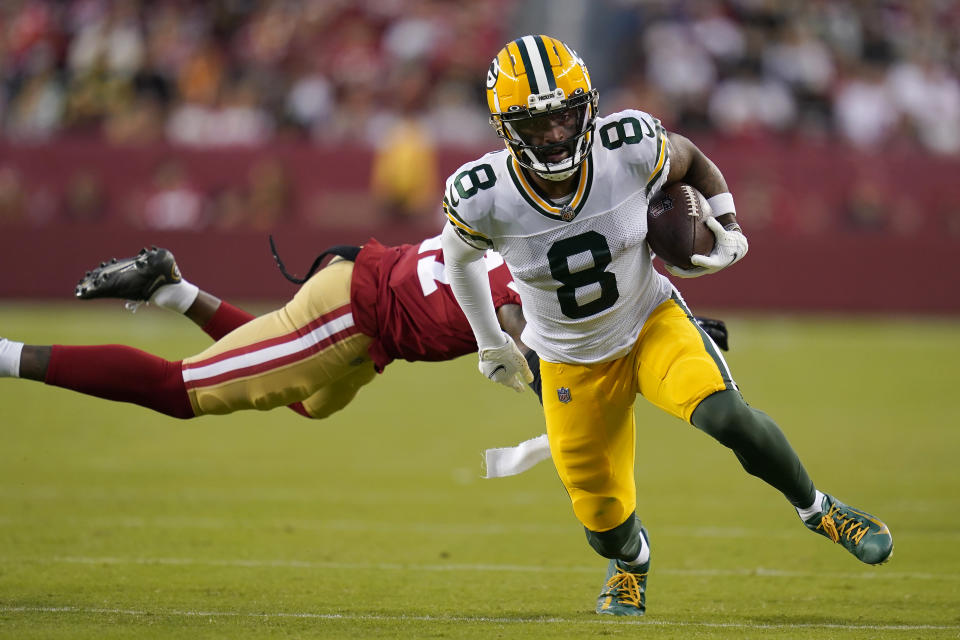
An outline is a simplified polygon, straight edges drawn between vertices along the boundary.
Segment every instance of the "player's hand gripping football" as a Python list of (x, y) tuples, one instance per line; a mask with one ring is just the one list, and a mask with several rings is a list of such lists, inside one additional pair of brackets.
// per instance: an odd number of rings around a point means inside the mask
[(506, 343), (498, 347), (484, 348), (479, 351), (479, 368), (482, 374), (491, 380), (512, 388), (518, 392), (522, 392), (526, 384), (533, 382), (533, 375), (526, 360), (514, 341), (508, 334), (502, 333)]
[(713, 251), (708, 255), (694, 254), (689, 261), (696, 266), (691, 269), (686, 269), (665, 265), (668, 271), (675, 276), (686, 278), (691, 278), (714, 273), (730, 266), (744, 257), (748, 250), (748, 243), (738, 224), (728, 225), (729, 229), (724, 227), (716, 218), (710, 217), (705, 220), (706, 224), (714, 234), (716, 239)]

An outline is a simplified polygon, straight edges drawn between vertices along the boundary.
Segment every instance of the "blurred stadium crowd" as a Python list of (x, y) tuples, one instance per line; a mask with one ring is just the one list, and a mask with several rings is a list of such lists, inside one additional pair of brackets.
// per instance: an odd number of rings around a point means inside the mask
[[(82, 141), (110, 149), (162, 148), (174, 151), (155, 164), (143, 202), (136, 205), (138, 224), (156, 228), (197, 228), (213, 221), (224, 227), (248, 225), (252, 210), (261, 229), (272, 225), (290, 205), (292, 169), (266, 153), (238, 184), (212, 194), (209, 186), (196, 187), (178, 156), (198, 150), (274, 149), (291, 140), (316, 148), (356, 147), (371, 152), (370, 192), (388, 220), (425, 218), (436, 224), (438, 181), (443, 178), (437, 150), (486, 150), (500, 147), (487, 121), (482, 79), (491, 58), (507, 39), (529, 32), (551, 31), (580, 49), (601, 92), (600, 112), (639, 107), (660, 117), (669, 129), (703, 139), (829, 143), (867, 151), (897, 149), (948, 160), (960, 158), (960, 0), (208, 0), (6, 0), (0, 4), (0, 151)], [(62, 198), (67, 205), (48, 205), (24, 168), (0, 155), (0, 223), (26, 219), (35, 225), (60, 217), (95, 216), (104, 206), (104, 176), (83, 168), (47, 200)]]
[[(217, 0), (199, 3), (174, 0), (12, 0), (0, 4), (0, 113), (7, 140), (41, 140), (67, 133), (93, 133), (123, 145), (165, 140), (195, 146), (255, 144), (286, 137), (376, 145), (399, 115), (414, 113), (429, 123), (428, 135), (438, 145), (483, 145), (493, 140), (486, 126), (481, 80), (489, 61), (505, 39), (517, 36), (518, 14), (526, 13), (530, 29), (536, 30), (536, 13), (563, 10), (564, 2), (416, 0)], [(597, 0), (588, 4), (579, 39), (589, 43), (582, 48), (603, 94), (603, 112), (636, 105), (662, 117), (667, 125), (684, 131), (703, 129), (734, 135), (770, 132), (808, 136), (839, 135), (852, 144), (866, 147), (897, 141), (912, 142), (934, 153), (960, 152), (960, 3), (950, 0), (717, 0), (661, 1)]]
[[(319, 0), (291, 1), (219, 0), (198, 3), (176, 0), (16, 0), (0, 4), (0, 53), (2, 80), (0, 99), (4, 137), (14, 140), (41, 140), (65, 133), (93, 133), (120, 144), (148, 143), (164, 139), (177, 144), (201, 146), (255, 144), (290, 135), (310, 137), (325, 142), (375, 140), (378, 124), (388, 113), (426, 106), (440, 123), (463, 107), (475, 114), (478, 78), (503, 38), (497, 18), (505, 1), (454, 3), (432, 0)], [(459, 138), (441, 127), (435, 130), (442, 143)], [(468, 137), (478, 123), (457, 123)]]
[[(960, 147), (960, 3), (951, 0), (881, 1), (861, 0), (736, 0), (728, 2), (612, 3), (609, 23), (622, 59), (644, 61), (635, 73), (624, 76), (611, 106), (641, 104), (652, 113), (674, 120), (681, 130), (708, 129), (731, 135), (770, 132), (816, 137), (837, 135), (853, 146), (872, 148), (894, 142), (913, 143), (933, 153), (956, 154)], [(608, 63), (605, 72), (616, 67)]]

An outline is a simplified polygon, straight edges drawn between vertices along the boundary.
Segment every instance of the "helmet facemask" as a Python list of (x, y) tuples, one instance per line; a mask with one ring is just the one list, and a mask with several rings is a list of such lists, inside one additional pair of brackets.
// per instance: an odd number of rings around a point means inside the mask
[[(505, 113), (493, 114), (489, 120), (499, 136), (505, 140), (511, 153), (521, 166), (547, 180), (558, 181), (566, 179), (573, 175), (590, 152), (597, 110), (598, 98), (596, 89), (585, 91), (578, 87), (569, 98), (564, 95), (563, 89), (558, 88), (551, 93), (529, 96), (527, 107), (511, 106)], [(535, 139), (558, 127), (568, 130), (564, 139), (557, 142), (544, 142), (533, 144)], [(567, 152), (565, 157), (552, 159), (558, 152)]]

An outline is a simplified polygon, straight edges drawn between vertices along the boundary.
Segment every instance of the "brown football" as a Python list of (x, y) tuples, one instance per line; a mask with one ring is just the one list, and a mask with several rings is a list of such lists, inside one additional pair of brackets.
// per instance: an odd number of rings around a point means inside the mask
[(673, 266), (687, 269), (694, 268), (689, 258), (695, 254), (708, 255), (714, 248), (715, 236), (705, 223), (706, 218), (710, 215), (710, 206), (703, 195), (696, 188), (684, 183), (675, 183), (657, 193), (649, 203), (647, 214), (648, 229), (646, 239), (652, 251), (665, 262)]

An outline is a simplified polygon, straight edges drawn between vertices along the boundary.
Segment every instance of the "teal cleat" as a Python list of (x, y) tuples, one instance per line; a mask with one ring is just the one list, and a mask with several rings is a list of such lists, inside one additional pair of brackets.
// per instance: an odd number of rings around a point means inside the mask
[[(610, 560), (605, 583), (598, 597), (596, 609), (597, 614), (620, 616), (642, 616), (645, 612), (646, 589), (650, 560), (643, 564), (633, 567), (617, 560)], [(645, 541), (649, 541), (646, 529), (641, 526), (641, 532)]]
[(842, 546), (864, 563), (877, 566), (886, 562), (893, 556), (893, 540), (887, 525), (874, 516), (844, 504), (831, 496), (825, 494), (821, 513), (803, 522), (807, 528), (828, 538)]

